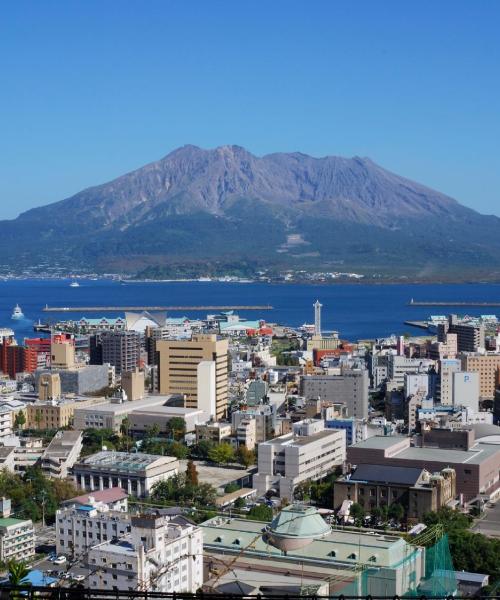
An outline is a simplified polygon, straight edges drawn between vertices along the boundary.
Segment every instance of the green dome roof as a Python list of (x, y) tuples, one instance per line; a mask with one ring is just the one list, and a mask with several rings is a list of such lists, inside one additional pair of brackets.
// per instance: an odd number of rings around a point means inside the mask
[(316, 508), (313, 507), (294, 504), (283, 509), (273, 520), (268, 530), (269, 538), (272, 544), (284, 550), (295, 548), (306, 545), (311, 542), (316, 538), (323, 537), (331, 532), (331, 528), (324, 520)]

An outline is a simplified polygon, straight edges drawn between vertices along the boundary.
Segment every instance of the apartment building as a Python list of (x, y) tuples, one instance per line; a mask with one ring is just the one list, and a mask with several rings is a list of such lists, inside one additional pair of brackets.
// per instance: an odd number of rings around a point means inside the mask
[(245, 446), (249, 450), (254, 450), (256, 443), (256, 423), (255, 419), (247, 418), (240, 421), (236, 429), (235, 434), (235, 443), (237, 447), (241, 446)]
[(301, 376), (300, 381), (300, 394), (307, 399), (316, 399), (327, 400), (337, 404), (344, 404), (348, 412), (348, 416), (365, 419), (368, 417), (368, 400), (369, 378), (367, 369), (355, 369), (343, 368), (340, 375), (309, 375)]
[(203, 584), (203, 534), (201, 528), (181, 516), (170, 517), (153, 514), (146, 514), (131, 517), (131, 532), (118, 539), (103, 542), (92, 547), (89, 551), (88, 557), (90, 568), (89, 585), (90, 589), (126, 590), (134, 591), (195, 593)]
[(496, 389), (500, 383), (500, 354), (461, 353), (459, 357), (461, 361), (462, 370), (479, 374), (479, 394), (482, 399), (494, 399)]
[(253, 477), (253, 487), (257, 488), (259, 494), (263, 494), (274, 488), (281, 498), (292, 500), (295, 488), (300, 483), (307, 480), (317, 480), (327, 475), (344, 462), (346, 454), (346, 434), (344, 430), (325, 429), (323, 420), (310, 419), (293, 424), (293, 432), (262, 443), (258, 447), (258, 472)]
[(233, 432), (236, 432), (241, 421), (251, 419), (255, 421), (255, 440), (257, 444), (268, 440), (275, 436), (276, 418), (276, 411), (274, 405), (260, 405), (246, 410), (234, 411), (231, 416)]
[(130, 532), (130, 516), (127, 511), (127, 494), (121, 488), (111, 488), (88, 495), (82, 496), (66, 501), (63, 507), (56, 511), (55, 523), (56, 543), (56, 550), (58, 554), (64, 554), (74, 556), (81, 556), (94, 545), (122, 537)]
[(480, 349), (485, 349), (485, 332), (484, 325), (480, 324), (462, 323), (456, 315), (450, 315), (448, 319), (448, 323), (443, 325), (438, 328), (438, 341), (444, 340), (444, 335), (451, 333), (457, 335), (457, 352), (476, 352)]
[(135, 331), (112, 331), (101, 334), (102, 356), (102, 360), (104, 364), (108, 363), (115, 367), (116, 372), (119, 376), (123, 372), (135, 371), (140, 362), (141, 340), (141, 336), (139, 332)]
[(35, 554), (35, 536), (34, 527), (31, 519), (19, 519), (10, 517), (11, 511), (11, 501), (7, 498), (0, 498), (0, 562), (7, 563), (12, 560), (17, 561), (23, 561)]
[(212, 421), (205, 423), (195, 425), (196, 439), (197, 443), (204, 441), (208, 441), (217, 444), (228, 440), (232, 432), (232, 428), (230, 423), (219, 421), (215, 422)]
[(189, 340), (158, 340), (156, 344), (158, 371), (158, 385), (160, 394), (175, 394), (184, 396), (186, 408), (200, 408), (218, 420), (224, 417), (227, 412), (228, 394), (228, 339), (218, 339), (216, 335), (201, 335), (195, 335)]

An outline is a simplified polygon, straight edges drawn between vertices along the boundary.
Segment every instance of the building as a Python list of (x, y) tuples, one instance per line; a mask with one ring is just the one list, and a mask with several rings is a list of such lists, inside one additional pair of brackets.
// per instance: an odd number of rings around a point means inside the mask
[(142, 399), (129, 402), (122, 402), (118, 400), (114, 402), (108, 402), (91, 405), (85, 405), (74, 409), (74, 428), (80, 430), (84, 430), (88, 428), (101, 429), (111, 429), (119, 434), (122, 422), (132, 411), (139, 410), (148, 410), (163, 406), (167, 404), (170, 398), (169, 396), (161, 396), (148, 396)]
[(145, 394), (145, 379), (144, 372), (137, 369), (133, 371), (128, 371), (122, 372), (121, 381), (121, 387), (126, 396), (126, 399), (130, 401), (138, 400), (144, 398)]
[(29, 347), (18, 346), (13, 336), (5, 336), (0, 338), (0, 371), (8, 375), (11, 379), (15, 379), (18, 373), (29, 372), (33, 372), (37, 367), (38, 361), (36, 351)]
[(251, 419), (255, 420), (255, 440), (257, 444), (268, 440), (276, 435), (276, 410), (273, 404), (262, 405), (246, 409), (247, 410), (234, 411), (231, 416), (233, 432), (236, 432), (241, 421)]
[(480, 377), (478, 373), (472, 372), (465, 372), (462, 371), (453, 373), (453, 405), (456, 406), (468, 407), (477, 413), (479, 410), (479, 405)]
[(136, 437), (142, 437), (147, 430), (155, 425), (159, 428), (159, 435), (171, 435), (169, 424), (172, 418), (179, 418), (184, 421), (186, 433), (194, 433), (197, 425), (206, 422), (208, 417), (202, 410), (171, 406), (157, 406), (133, 410), (128, 415), (128, 427), (130, 434)]
[(33, 524), (31, 519), (19, 519), (10, 517), (11, 511), (11, 500), (6, 498), (0, 498), (0, 562), (7, 563), (12, 560), (17, 561), (23, 561), (35, 554), (35, 534)]
[(167, 456), (159, 456), (142, 453), (132, 453), (109, 451), (101, 451), (84, 459), (73, 466), (73, 474), (76, 484), (81, 488), (90, 492), (119, 486), (135, 497), (147, 497), (155, 483), (169, 478), (178, 473), (179, 462), (176, 458)]
[(13, 433), (13, 425), (12, 414), (11, 410), (9, 406), (5, 406), (0, 404), (0, 443), (5, 438), (9, 436)]
[(365, 440), (368, 436), (368, 425), (364, 420), (356, 419), (352, 418), (341, 418), (325, 419), (325, 427), (328, 429), (332, 429), (345, 430), (346, 434), (346, 446)]
[[(500, 444), (488, 440), (482, 441), (484, 432), (478, 429), (482, 437), (467, 437), (467, 446), (463, 448), (464, 441), (453, 436), (456, 432), (445, 430), (444, 436), (429, 438), (423, 447), (414, 445), (409, 437), (393, 436), (375, 436), (347, 448), (347, 458), (348, 464), (357, 466), (365, 464), (425, 469), (431, 473), (439, 472), (448, 467), (456, 471), (456, 494), (462, 494), (465, 501), (473, 501), (481, 495), (493, 499), (500, 497)], [(473, 425), (471, 429), (495, 426)]]
[(102, 354), (102, 360), (104, 364), (107, 363), (115, 367), (116, 372), (119, 376), (123, 372), (127, 372), (134, 371), (139, 366), (141, 346), (141, 336), (139, 332), (135, 331), (110, 331), (106, 332), (101, 335)]
[[(290, 505), (283, 510), (263, 529), (263, 523), (234, 517), (230, 519), (215, 517), (201, 524), (204, 540), (205, 567), (210, 575), (219, 580), (221, 571), (226, 571), (228, 562), (243, 584), (258, 582), (256, 592), (272, 598), (272, 594), (307, 596), (324, 589), (321, 595), (355, 597), (368, 594), (374, 597), (390, 597), (415, 592), (424, 574), (424, 549), (409, 545), (402, 537), (384, 534), (354, 533), (337, 529), (332, 530), (313, 507)], [(221, 588), (221, 592), (229, 592), (232, 588)], [(273, 577), (277, 572), (281, 578), (276, 581)], [(210, 578), (207, 583), (207, 591), (212, 583)], [(329, 586), (324, 590), (325, 581)]]
[(430, 367), (434, 365), (434, 361), (418, 358), (409, 358), (404, 356), (394, 355), (389, 355), (388, 360), (388, 379), (395, 385), (399, 387), (403, 387), (406, 374), (410, 374), (427, 373)]
[(70, 399), (54, 400), (46, 402), (37, 402), (27, 405), (26, 410), (26, 428), (31, 429), (61, 429), (67, 427), (73, 420), (74, 413), (76, 409), (95, 405), (102, 401), (102, 399), (96, 398), (79, 398), (75, 399)]
[[(198, 377), (204, 377), (203, 387), (215, 389), (215, 417), (218, 421), (226, 415), (228, 399), (228, 382), (227, 378), (228, 364), (228, 339), (217, 339), (217, 335), (195, 335), (189, 340), (160, 340), (156, 342), (158, 373), (158, 383), (160, 394), (175, 394), (184, 396), (186, 408), (201, 408), (209, 413), (213, 407), (201, 407), (198, 401), (209, 402), (214, 393), (199, 398), (200, 388), (198, 382)], [(212, 368), (199, 364), (206, 361), (216, 363)]]
[(51, 370), (37, 369), (35, 372), (35, 383), (37, 390), (39, 387), (38, 381), (47, 374), (58, 374), (60, 379), (61, 395), (67, 395), (71, 394), (80, 395), (98, 392), (109, 386), (109, 365), (78, 365), (74, 368), (56, 369), (52, 368)]
[(41, 468), (47, 476), (58, 478), (68, 478), (69, 471), (78, 459), (83, 446), (83, 434), (79, 431), (73, 431), (58, 431), (53, 438), (45, 450), (41, 458)]
[(352, 472), (336, 480), (334, 484), (334, 500), (333, 505), (335, 509), (340, 508), (346, 500), (357, 503), (367, 512), (371, 512), (376, 508), (393, 504), (399, 504), (404, 508), (407, 519), (411, 522), (420, 522), (426, 513), (437, 510), (453, 501), (456, 495), (456, 475), (453, 469), (447, 468), (438, 473), (430, 474), (426, 469), (366, 464), (361, 464), (354, 468)]
[(483, 324), (479, 324), (465, 323), (460, 321), (457, 315), (449, 315), (448, 322), (438, 326), (438, 341), (445, 341), (444, 336), (448, 333), (457, 334), (457, 352), (476, 352), (480, 349), (485, 349), (485, 330)]
[(500, 383), (500, 354), (489, 354), (468, 353), (460, 355), (462, 370), (471, 373), (479, 373), (479, 394), (482, 399), (493, 399), (495, 395), (495, 390)]
[(56, 369), (74, 369), (77, 365), (75, 357), (75, 350), (74, 341), (70, 339), (66, 340), (53, 341), (51, 344), (51, 368)]
[(321, 398), (323, 400), (327, 400), (337, 404), (344, 404), (347, 408), (348, 416), (364, 419), (368, 418), (368, 398), (369, 380), (368, 371), (365, 369), (349, 369), (345, 368), (340, 375), (311, 375), (301, 376), (300, 381), (300, 394), (307, 399)]
[(206, 423), (197, 424), (195, 428), (196, 436), (196, 442), (207, 441), (215, 444), (219, 444), (224, 441), (228, 441), (228, 440), (232, 433), (232, 427), (230, 423), (219, 421), (216, 422), (210, 421)]
[(249, 450), (254, 450), (256, 443), (256, 423), (255, 419), (248, 418), (240, 420), (240, 421), (236, 429), (234, 439), (237, 447), (244, 446)]
[(249, 381), (248, 387), (246, 393), (246, 403), (250, 406), (255, 406), (261, 404), (267, 394), (268, 387), (267, 382), (260, 379)]
[(118, 539), (103, 542), (91, 548), (88, 557), (91, 573), (89, 577), (89, 589), (129, 590), (134, 591), (180, 593), (187, 592), (194, 593), (203, 585), (203, 534), (201, 528), (181, 516), (170, 517), (153, 514), (131, 516), (131, 532)]
[(76, 557), (81, 556), (93, 546), (100, 543), (120, 538), (130, 532), (130, 516), (127, 511), (127, 494), (121, 488), (112, 488), (87, 495), (81, 496), (65, 501), (63, 507), (56, 511), (55, 523), (56, 543), (56, 553)]
[(41, 402), (45, 402), (53, 400), (59, 400), (62, 394), (61, 389), (61, 381), (59, 373), (45, 372), (40, 375), (38, 382), (38, 397)]
[(263, 494), (272, 489), (276, 490), (280, 497), (293, 500), (294, 491), (297, 485), (306, 480), (318, 480), (327, 475), (344, 462), (346, 454), (345, 431), (325, 429), (323, 421), (311, 419), (294, 424), (293, 432), (259, 444), (258, 449), (258, 471), (253, 478), (253, 487), (257, 488), (259, 494)]

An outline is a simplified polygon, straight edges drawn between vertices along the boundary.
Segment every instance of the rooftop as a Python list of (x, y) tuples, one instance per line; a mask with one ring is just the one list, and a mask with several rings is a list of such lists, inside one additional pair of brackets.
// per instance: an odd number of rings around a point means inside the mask
[(29, 521), (32, 522), (28, 519), (20, 519), (9, 517), (7, 518), (0, 518), (0, 528), (4, 528), (18, 525), (25, 524)]
[(174, 457), (161, 456), (143, 453), (133, 453), (110, 451), (101, 451), (84, 459), (80, 463), (96, 467), (111, 467), (116, 470), (137, 471), (143, 470), (160, 459), (164, 462), (178, 462)]
[[(286, 559), (292, 562), (304, 560), (319, 564), (332, 565), (340, 563), (355, 566), (359, 561), (377, 566), (393, 566), (398, 564), (412, 552), (420, 552), (410, 547), (401, 537), (381, 534), (375, 535), (335, 529), (320, 539), (314, 538), (309, 545), (287, 551)], [(271, 545), (261, 536), (265, 523), (236, 518), (231, 519), (216, 517), (201, 524), (204, 537), (204, 548), (216, 552), (238, 552), (245, 548), (245, 554), (252, 555), (269, 560), (275, 558), (283, 558), (282, 551)]]
[(402, 484), (415, 486), (421, 475), (423, 468), (410, 468), (394, 466), (386, 466), (367, 464), (360, 464), (351, 475), (349, 480), (354, 482), (359, 481)]
[(92, 493), (81, 495), (65, 501), (64, 504), (78, 504), (87, 505), (91, 503), (92, 499), (96, 502), (109, 503), (118, 501), (127, 498), (128, 494), (120, 487), (114, 487), (106, 489), (92, 492)]

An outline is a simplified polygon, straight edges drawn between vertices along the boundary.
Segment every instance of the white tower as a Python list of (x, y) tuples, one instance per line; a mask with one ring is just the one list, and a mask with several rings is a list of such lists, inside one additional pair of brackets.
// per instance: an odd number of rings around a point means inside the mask
[(314, 319), (315, 331), (315, 335), (320, 336), (321, 336), (321, 312), (322, 304), (321, 304), (318, 299), (313, 305), (314, 309)]

